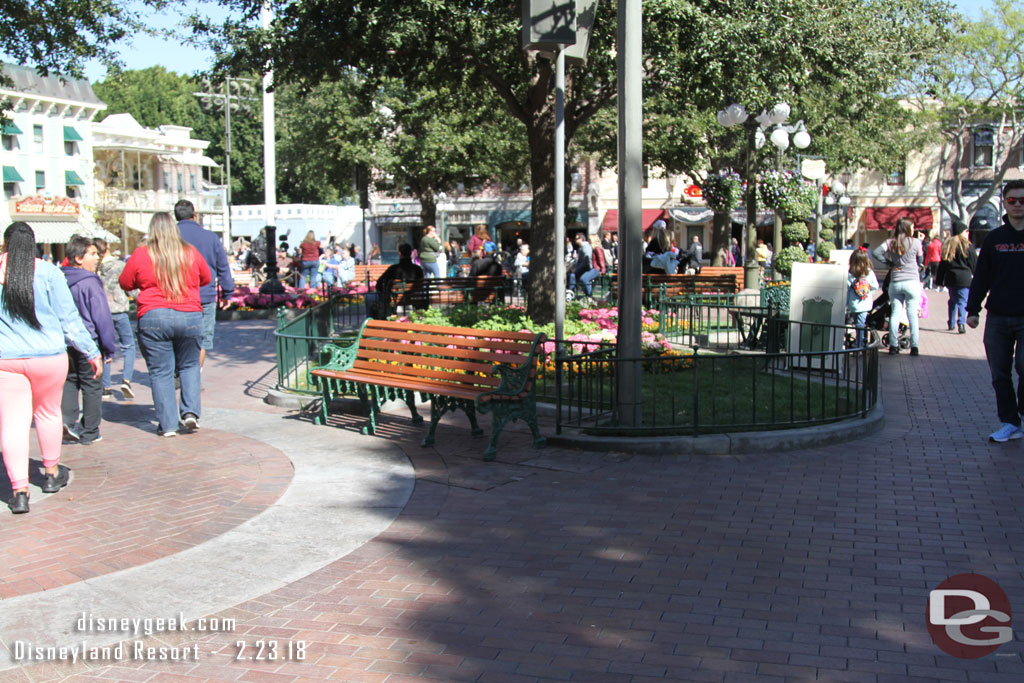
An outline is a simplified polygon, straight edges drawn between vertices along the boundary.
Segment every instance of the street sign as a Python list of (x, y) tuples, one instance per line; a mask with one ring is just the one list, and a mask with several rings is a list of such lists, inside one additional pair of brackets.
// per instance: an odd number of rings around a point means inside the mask
[(806, 178), (810, 180), (822, 180), (826, 174), (826, 167), (825, 160), (821, 159), (816, 159), (804, 158), (801, 164), (801, 174)]
[(555, 52), (567, 45), (571, 45), (577, 43), (576, 0), (523, 0), (522, 9), (522, 41), (524, 50), (547, 52)]

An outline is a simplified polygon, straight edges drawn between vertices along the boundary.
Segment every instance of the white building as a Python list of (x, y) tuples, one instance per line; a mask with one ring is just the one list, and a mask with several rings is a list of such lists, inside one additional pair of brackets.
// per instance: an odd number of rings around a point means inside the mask
[(0, 210), (0, 222), (4, 228), (13, 221), (23, 221), (31, 225), (39, 243), (64, 244), (74, 233), (112, 238), (95, 223), (95, 197), (92, 191), (93, 118), (107, 106), (97, 98), (86, 80), (62, 80), (55, 76), (41, 76), (32, 68), (4, 64), (0, 68), (15, 84), (10, 88), (0, 88), (0, 98), (9, 100), (13, 108), (7, 112), (8, 122), (3, 124), (0, 157), (3, 173), (5, 202)]
[(130, 251), (134, 242), (147, 232), (150, 219), (155, 212), (172, 212), (174, 204), (180, 199), (188, 199), (195, 206), (199, 219), (209, 230), (222, 231), (226, 222), (225, 186), (214, 184), (210, 178), (204, 178), (204, 169), (216, 168), (218, 164), (204, 154), (209, 141), (191, 138), (191, 128), (167, 124), (155, 129), (143, 127), (128, 112), (109, 116), (94, 125), (94, 192), (98, 217), (110, 231), (122, 233), (122, 240)]
[[(353, 242), (362, 247), (361, 227), (363, 219), (362, 210), (357, 206), (313, 205), (308, 204), (278, 204), (275, 208), (275, 219), (278, 241), (286, 240), (290, 247), (297, 246), (304, 238), (308, 231), (312, 230), (319, 241), (326, 243), (329, 236), (333, 236), (337, 244)], [(265, 205), (231, 205), (231, 236), (252, 239), (267, 223)]]

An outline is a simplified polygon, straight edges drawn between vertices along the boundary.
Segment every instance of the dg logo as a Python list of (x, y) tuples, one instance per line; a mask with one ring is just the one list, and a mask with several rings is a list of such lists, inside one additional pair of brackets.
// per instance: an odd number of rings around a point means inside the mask
[(973, 574), (960, 574), (947, 579), (929, 593), (927, 612), (927, 628), (932, 639), (938, 647), (951, 656), (968, 659), (980, 658), (992, 653), (1001, 645), (1013, 639), (1010, 602), (1006, 594), (998, 584), (984, 576)]

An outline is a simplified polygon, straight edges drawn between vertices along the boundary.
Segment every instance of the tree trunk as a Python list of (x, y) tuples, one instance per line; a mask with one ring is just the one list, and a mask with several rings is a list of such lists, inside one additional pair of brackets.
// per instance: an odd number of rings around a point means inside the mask
[(712, 237), (712, 266), (724, 266), (723, 255), (731, 246), (731, 230), (732, 224), (731, 213), (715, 213), (713, 218)]
[[(420, 216), (423, 226), (436, 225), (436, 202), (434, 193), (432, 188), (427, 187), (425, 191), (419, 194), (418, 199), (421, 206)], [(438, 234), (441, 235), (441, 230), (438, 228)]]
[(530, 272), (528, 314), (537, 324), (546, 324), (554, 321), (555, 307), (555, 241), (554, 208), (554, 103), (538, 112), (533, 125), (528, 128), (532, 193), (530, 249)]

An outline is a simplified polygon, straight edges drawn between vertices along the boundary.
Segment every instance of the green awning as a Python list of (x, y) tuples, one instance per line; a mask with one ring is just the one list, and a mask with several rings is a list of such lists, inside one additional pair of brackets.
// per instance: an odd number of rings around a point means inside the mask
[(23, 132), (12, 122), (4, 122), (2, 126), (2, 135), (17, 135)]
[(66, 185), (74, 185), (83, 186), (86, 184), (75, 171), (71, 170), (65, 170), (65, 181)]
[(83, 139), (72, 126), (64, 126), (64, 140), (67, 142), (83, 141)]
[(13, 166), (3, 166), (3, 182), (24, 182), (24, 180)]

